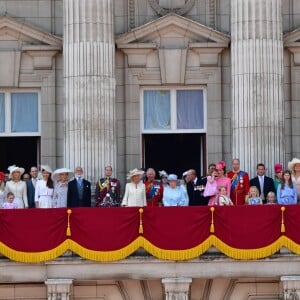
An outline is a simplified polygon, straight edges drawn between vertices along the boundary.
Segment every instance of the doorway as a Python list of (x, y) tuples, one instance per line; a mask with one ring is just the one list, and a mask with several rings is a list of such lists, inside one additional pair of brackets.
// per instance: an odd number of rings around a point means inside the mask
[(39, 143), (40, 137), (0, 137), (0, 171), (8, 172), (7, 168), (11, 165), (15, 164), (17, 166), (25, 168), (25, 172), (29, 172), (31, 166), (37, 166), (39, 161)]
[(183, 172), (191, 168), (196, 170), (197, 174), (203, 174), (203, 172), (206, 168), (205, 161), (205, 134), (143, 134), (143, 145), (144, 149), (143, 166), (146, 168), (153, 167), (157, 172), (160, 170), (165, 170), (168, 174), (172, 173), (177, 174), (180, 179)]

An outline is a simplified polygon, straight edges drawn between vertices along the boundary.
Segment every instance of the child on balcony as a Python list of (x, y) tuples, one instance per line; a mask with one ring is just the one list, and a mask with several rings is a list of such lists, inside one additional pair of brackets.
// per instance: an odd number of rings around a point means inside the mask
[(2, 208), (5, 209), (17, 209), (18, 207), (17, 203), (15, 202), (14, 201), (15, 197), (13, 193), (12, 192), (8, 192), (7, 195), (7, 201), (3, 203), (3, 204)]

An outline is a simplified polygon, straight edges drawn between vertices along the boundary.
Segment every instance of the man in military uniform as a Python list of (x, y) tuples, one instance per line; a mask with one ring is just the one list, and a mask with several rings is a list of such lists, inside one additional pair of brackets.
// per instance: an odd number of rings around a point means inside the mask
[(99, 180), (96, 184), (95, 196), (96, 204), (97, 207), (105, 207), (120, 206), (120, 181), (116, 178), (112, 178), (112, 167), (110, 166), (106, 166), (105, 169), (105, 177), (99, 179)]
[(163, 187), (162, 183), (158, 180), (155, 179), (156, 173), (154, 169), (152, 168), (148, 168), (146, 174), (146, 178), (147, 180), (145, 182), (146, 194), (147, 206), (160, 206), (162, 201), (163, 193)]
[(248, 172), (247, 174), (245, 171), (240, 170), (240, 160), (236, 158), (237, 159), (233, 159), (232, 164), (232, 171), (227, 172), (227, 177), (231, 179), (231, 188), (230, 197), (234, 205), (244, 205), (245, 203), (245, 198), (249, 191), (250, 185)]

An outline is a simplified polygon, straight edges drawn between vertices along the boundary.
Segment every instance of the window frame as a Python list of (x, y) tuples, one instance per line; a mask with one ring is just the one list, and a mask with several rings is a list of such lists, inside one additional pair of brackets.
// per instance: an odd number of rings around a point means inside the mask
[[(4, 94), (5, 116), (4, 132), (0, 132), (0, 137), (9, 137), (18, 136), (20, 137), (25, 136), (23, 137), (30, 136), (41, 136), (41, 94), (40, 90), (34, 89), (0, 89), (0, 93)], [(16, 94), (19, 93), (35, 93), (37, 94), (38, 102), (38, 131), (34, 132), (12, 132), (11, 129), (11, 108), (12, 100), (11, 96), (12, 94)]]
[[(163, 86), (165, 87), (159, 86), (149, 86), (145, 87), (140, 87), (140, 129), (142, 134), (147, 134), (147, 133), (151, 134), (172, 133), (207, 133), (207, 90), (205, 86), (194, 86), (190, 87), (184, 86)], [(177, 123), (177, 99), (176, 94), (177, 90), (203, 90), (203, 129), (176, 129)], [(162, 90), (170, 90), (170, 116), (171, 118), (170, 123), (171, 129), (144, 129), (144, 91), (148, 90), (153, 90), (157, 91)]]

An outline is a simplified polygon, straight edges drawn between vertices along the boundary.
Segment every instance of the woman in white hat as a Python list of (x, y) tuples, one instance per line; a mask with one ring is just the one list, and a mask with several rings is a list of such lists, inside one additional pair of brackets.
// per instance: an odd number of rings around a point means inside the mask
[(144, 175), (144, 171), (140, 170), (139, 170), (135, 168), (128, 173), (127, 178), (131, 180), (131, 182), (126, 184), (124, 197), (121, 205), (124, 206), (139, 206), (137, 207), (145, 206), (147, 205), (146, 200), (146, 195), (145, 186), (143, 182), (141, 182), (141, 177)]
[(24, 170), (26, 169), (15, 166), (11, 166), (9, 170), (10, 170), (9, 178), (10, 176), (11, 180), (6, 183), (5, 190), (5, 195), (6, 195), (10, 192), (14, 194), (15, 196), (15, 203), (17, 203), (19, 209), (20, 208), (28, 208), (27, 189), (26, 183), (25, 182), (21, 180), (21, 175), (26, 171)]
[(45, 165), (41, 165), (42, 177), (43, 177), (41, 180), (37, 181), (35, 191), (35, 202), (36, 208), (52, 208), (53, 206), (53, 201), (54, 185), (51, 176), (52, 171), (50, 167)]
[(179, 186), (177, 185), (178, 181), (178, 177), (174, 174), (170, 174), (169, 176), (168, 174), (168, 179), (169, 185), (165, 187), (163, 194), (163, 199), (162, 199), (164, 207), (165, 206), (187, 206), (189, 201), (186, 189), (181, 185)]
[(58, 208), (63, 207), (67, 207), (67, 202), (68, 182), (70, 177), (73, 172), (70, 170), (66, 168), (62, 168), (55, 170), (52, 175), (52, 178), (55, 183), (53, 201), (53, 207)]
[(288, 163), (288, 168), (291, 172), (292, 176), (292, 180), (295, 187), (296, 187), (297, 193), (297, 201), (299, 204), (300, 200), (300, 159), (296, 158), (292, 158), (294, 159)]

